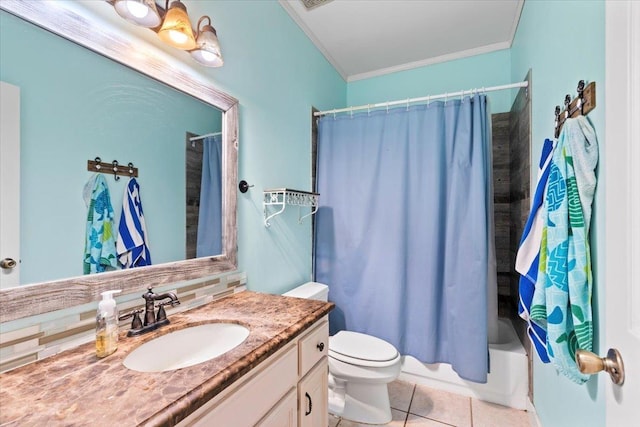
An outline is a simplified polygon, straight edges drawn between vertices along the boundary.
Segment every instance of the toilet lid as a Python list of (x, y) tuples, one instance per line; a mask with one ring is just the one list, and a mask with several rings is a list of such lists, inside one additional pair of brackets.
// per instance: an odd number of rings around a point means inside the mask
[(399, 357), (399, 353), (395, 347), (389, 343), (381, 339), (368, 335), (356, 332), (346, 331), (341, 331), (329, 338), (329, 355), (334, 358), (348, 363), (365, 366), (376, 366), (381, 367), (391, 365), (396, 362)]

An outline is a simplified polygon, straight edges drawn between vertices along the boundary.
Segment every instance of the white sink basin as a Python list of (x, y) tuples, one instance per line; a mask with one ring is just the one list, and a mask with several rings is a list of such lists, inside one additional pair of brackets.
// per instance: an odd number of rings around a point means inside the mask
[(212, 359), (229, 351), (245, 341), (249, 334), (249, 329), (241, 325), (233, 323), (210, 323), (184, 328), (159, 337), (145, 343), (131, 352), (123, 361), (124, 366), (132, 370), (143, 372), (157, 372), (168, 371), (188, 367)]

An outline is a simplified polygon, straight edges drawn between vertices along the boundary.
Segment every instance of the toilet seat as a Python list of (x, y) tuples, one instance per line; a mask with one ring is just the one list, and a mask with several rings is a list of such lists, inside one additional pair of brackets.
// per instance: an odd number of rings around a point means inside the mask
[(341, 331), (329, 338), (329, 356), (337, 360), (354, 365), (367, 367), (380, 368), (391, 366), (399, 362), (400, 355), (395, 347), (389, 343), (381, 339), (368, 335), (356, 332), (348, 331)]

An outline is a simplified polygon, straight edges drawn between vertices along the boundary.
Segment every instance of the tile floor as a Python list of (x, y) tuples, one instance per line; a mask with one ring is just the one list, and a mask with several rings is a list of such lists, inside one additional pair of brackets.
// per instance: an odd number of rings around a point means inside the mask
[[(530, 427), (528, 412), (506, 407), (455, 394), (401, 381), (396, 381), (388, 385), (393, 419), (387, 426), (394, 427)], [(329, 427), (358, 427), (371, 425), (355, 423), (329, 414)]]

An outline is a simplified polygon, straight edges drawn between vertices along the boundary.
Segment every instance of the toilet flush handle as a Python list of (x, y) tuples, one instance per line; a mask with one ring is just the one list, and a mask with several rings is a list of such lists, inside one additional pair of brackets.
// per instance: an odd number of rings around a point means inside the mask
[(323, 342), (321, 342), (317, 344), (317, 349), (321, 352), (323, 351), (325, 346)]

